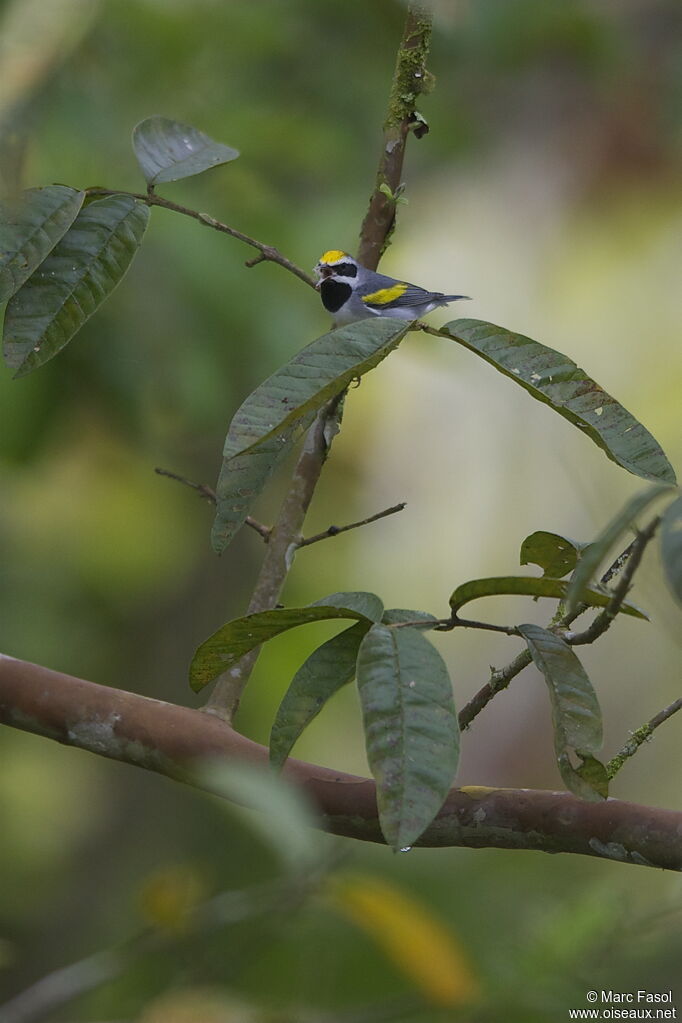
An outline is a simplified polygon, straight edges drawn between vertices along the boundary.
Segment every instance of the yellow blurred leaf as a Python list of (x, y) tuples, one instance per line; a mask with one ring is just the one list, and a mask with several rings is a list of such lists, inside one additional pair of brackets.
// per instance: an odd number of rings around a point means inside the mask
[(163, 869), (149, 876), (142, 886), (138, 896), (138, 904), (145, 921), (156, 928), (176, 932), (182, 931), (187, 925), (193, 911), (205, 895), (205, 889), (199, 872), (190, 866), (180, 864)]
[(330, 893), (334, 907), (371, 936), (388, 957), (421, 991), (429, 1001), (438, 1005), (453, 1007), (473, 1001), (478, 994), (479, 986), (468, 958), (458, 938), (428, 911), (425, 906), (392, 885), (373, 877), (360, 875), (348, 875), (333, 881)]
[(220, 991), (207, 988), (188, 988), (164, 993), (146, 1006), (136, 1023), (255, 1023), (263, 1017), (250, 1007), (233, 1001)]

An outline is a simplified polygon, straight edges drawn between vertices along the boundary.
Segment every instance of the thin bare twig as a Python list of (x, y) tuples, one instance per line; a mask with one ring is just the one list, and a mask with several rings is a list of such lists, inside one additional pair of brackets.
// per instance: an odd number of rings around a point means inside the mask
[(173, 471), (160, 467), (156, 467), (153, 471), (157, 474), (173, 480), (193, 489), (202, 497), (215, 505), (217, 501), (216, 492), (206, 484), (195, 482)]
[(437, 626), (437, 631), (450, 631), (459, 627), (489, 631), (504, 633), (508, 635), (518, 635), (518, 629), (514, 626), (507, 626), (497, 625), (476, 620), (463, 619), (457, 615), (452, 615), (450, 618), (445, 620)]
[[(195, 482), (172, 471), (157, 466), (154, 471), (158, 474), (176, 481), (193, 489), (201, 496), (215, 505), (217, 502), (217, 496), (213, 488), (206, 484)], [(255, 531), (263, 538), (265, 542), (268, 542), (272, 531), (270, 527), (266, 526), (251, 516), (247, 516), (245, 520), (245, 524)]]
[(274, 247), (267, 245), (224, 223), (206, 214), (175, 203), (152, 192), (144, 193), (136, 193), (123, 190), (115, 190), (98, 187), (92, 187), (85, 190), (88, 195), (106, 196), (111, 195), (127, 195), (149, 206), (157, 206), (192, 218), (208, 227), (228, 235), (259, 251), (259, 256), (244, 263), (248, 267), (255, 266), (258, 262), (269, 261), (275, 263), (287, 270), (309, 286), (315, 289), (315, 283), (311, 277)]
[(655, 715), (645, 724), (632, 733), (629, 740), (625, 743), (619, 752), (606, 764), (607, 778), (612, 779), (622, 767), (626, 760), (634, 755), (642, 744), (649, 740), (654, 730), (680, 710), (682, 709), (682, 698), (680, 698)]
[(358, 528), (399, 512), (403, 510), (406, 506), (406, 502), (402, 502), (375, 514), (364, 519), (339, 527), (332, 525), (323, 531), (301, 540), (298, 544), (299, 548), (311, 545), (320, 541), (340, 534), (353, 529)]
[(502, 633), (509, 635), (518, 635), (518, 629), (513, 626), (502, 626), (475, 620), (450, 617), (446, 619), (430, 619), (426, 618), (392, 623), (390, 627), (398, 629), (408, 627), (430, 628), (436, 631), (451, 631), (458, 627)]

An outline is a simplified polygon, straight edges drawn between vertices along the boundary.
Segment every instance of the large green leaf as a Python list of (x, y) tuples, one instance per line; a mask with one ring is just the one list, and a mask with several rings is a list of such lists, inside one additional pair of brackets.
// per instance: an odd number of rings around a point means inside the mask
[(239, 453), (224, 458), (216, 487), (216, 511), (211, 536), (212, 548), (219, 554), (227, 547), (243, 524), (255, 501), (278, 466), (290, 453), (306, 428), (312, 421), (312, 415), (289, 426), (246, 453)]
[(332, 398), (344, 390), (355, 379), (370, 371), (398, 345), (410, 328), (411, 323), (390, 318), (382, 318), (362, 321), (330, 331), (306, 346), (255, 390), (244, 402), (234, 416), (225, 442), (224, 455), (228, 459), (239, 453), (245, 453), (272, 436), (276, 435), (309, 413), (316, 411)]
[[(555, 749), (562, 778), (570, 790), (584, 799), (595, 800), (606, 798), (608, 791), (606, 771), (595, 755), (602, 746), (602, 719), (597, 697), (589, 678), (575, 653), (563, 639), (536, 625), (528, 624), (519, 626), (519, 632), (524, 638), (534, 662), (545, 678), (549, 692), (552, 710)], [(571, 757), (577, 757), (583, 762), (577, 767), (572, 764)]]
[(93, 202), (81, 210), (72, 225), (45, 260), (10, 301), (6, 309), (4, 330), (5, 360), (9, 366), (16, 369), (16, 377), (22, 376), (46, 362), (61, 350), (114, 289), (123, 277), (142, 240), (149, 218), (149, 208), (128, 196), (116, 195)]
[(301, 734), (336, 692), (354, 679), (359, 646), (369, 626), (369, 622), (359, 622), (320, 646), (307, 659), (295, 675), (277, 711), (270, 736), (270, 763), (276, 767), (281, 767)]
[(217, 508), (212, 534), (212, 546), (219, 554), (227, 546), (243, 523), (255, 500), (278, 464), (286, 456), (322, 406), (345, 389), (351, 381), (372, 369), (399, 343), (409, 328), (409, 324), (391, 319), (365, 321), (332, 331), (311, 343), (261, 385), (246, 399), (233, 418), (224, 446), (222, 466), (216, 488)]
[(38, 267), (70, 227), (82, 206), (85, 193), (66, 186), (57, 185), (26, 190), (15, 202), (0, 202), (0, 304), (12, 297)]
[[(450, 605), (455, 615), (468, 602), (481, 597), (504, 595), (522, 595), (553, 598), (565, 600), (569, 589), (569, 581), (532, 577), (510, 576), (512, 577), (494, 577), (472, 580), (457, 587), (450, 597)], [(581, 598), (592, 607), (605, 607), (611, 599), (611, 594), (608, 590), (591, 587), (581, 592)], [(621, 613), (648, 620), (646, 614), (628, 602), (623, 602), (620, 608)]]
[(552, 532), (542, 531), (536, 531), (524, 539), (520, 552), (520, 565), (534, 564), (542, 568), (544, 576), (557, 579), (561, 578), (574, 570), (580, 557), (589, 544), (576, 541)]
[(377, 800), (382, 830), (387, 843), (397, 849), (411, 846), (434, 819), (441, 807), (455, 776), (459, 752), (459, 728), (447, 669), (438, 651), (417, 629), (374, 625), (369, 629), (360, 646), (357, 665), (357, 681), (362, 707), (368, 760), (377, 785)]
[(134, 127), (132, 139), (134, 152), (148, 184), (153, 185), (177, 180), (200, 173), (213, 167), (232, 161), (240, 155), (236, 149), (215, 141), (199, 129), (155, 114), (139, 123)]
[(682, 604), (682, 497), (678, 497), (666, 510), (662, 518), (661, 533), (661, 557), (666, 578), (671, 589), (677, 600)]
[(644, 426), (568, 357), (529, 338), (484, 321), (460, 318), (445, 325), (440, 331), (477, 354), (532, 395), (578, 427), (598, 445), (611, 460), (643, 479), (675, 483), (675, 474), (660, 446)]
[(587, 601), (585, 589), (593, 579), (603, 561), (618, 541), (626, 534), (630, 534), (634, 529), (637, 518), (658, 499), (674, 491), (674, 487), (658, 485), (640, 492), (632, 497), (607, 525), (603, 531), (584, 553), (573, 574), (566, 597), (567, 610), (572, 613), (580, 601)]
[(361, 592), (350, 592), (330, 595), (325, 602), (301, 608), (280, 608), (248, 615), (226, 623), (198, 647), (190, 667), (190, 685), (197, 692), (238, 661), (247, 653), (264, 642), (292, 628), (315, 622), (334, 619), (353, 619), (366, 622), (370, 624), (381, 615), (383, 608), (381, 601), (373, 594)]

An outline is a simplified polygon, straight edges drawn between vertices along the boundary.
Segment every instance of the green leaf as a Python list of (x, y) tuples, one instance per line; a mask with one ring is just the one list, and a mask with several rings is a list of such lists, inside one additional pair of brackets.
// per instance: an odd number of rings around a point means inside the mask
[(23, 193), (17, 202), (0, 202), (0, 304), (14, 295), (46, 257), (70, 227), (82, 206), (85, 193), (66, 186), (56, 185), (43, 188), (29, 189)]
[[(563, 759), (568, 761), (568, 772), (565, 767), (561, 776), (574, 793), (586, 799), (594, 799), (593, 793), (604, 799), (608, 798), (609, 778), (606, 766), (598, 759), (581, 751), (576, 751), (581, 762), (576, 768), (571, 764), (567, 754)], [(566, 778), (570, 776), (573, 784), (572, 789)], [(562, 765), (560, 762), (559, 767), (561, 772)], [(575, 780), (576, 774), (580, 781)]]
[(240, 155), (236, 149), (217, 142), (198, 129), (158, 115), (154, 115), (138, 123), (133, 131), (132, 140), (135, 155), (148, 184), (153, 185), (177, 180), (198, 174), (213, 167), (232, 161)]
[(198, 785), (229, 801), (241, 805), (230, 807), (231, 811), (245, 819), (292, 873), (303, 873), (319, 865), (324, 855), (323, 839), (317, 830), (319, 823), (316, 813), (302, 792), (263, 766), (229, 762), (210, 758), (193, 765), (192, 774)]
[(675, 483), (674, 471), (656, 440), (634, 417), (569, 358), (524, 336), (487, 322), (470, 319), (459, 319), (445, 325), (441, 331), (480, 356), (499, 371), (517, 383), (536, 399), (546, 404), (589, 436), (614, 462), (643, 479)]
[(374, 368), (398, 345), (410, 328), (411, 323), (390, 318), (365, 320), (332, 330), (309, 344), (264, 382), (246, 399), (233, 418), (225, 443), (224, 454), (226, 458), (245, 452), (299, 420), (308, 413), (316, 411), (346, 388), (352, 381)]
[(432, 629), (434, 625), (438, 623), (438, 619), (430, 613), (418, 610), (402, 609), (395, 608), (386, 610), (381, 619), (381, 623), (390, 625), (409, 622), (414, 623), (420, 622), (413, 627), (425, 630)]
[(616, 543), (626, 534), (633, 531), (637, 518), (659, 498), (674, 491), (674, 487), (660, 485), (651, 487), (634, 495), (608, 524), (602, 532), (583, 554), (571, 579), (566, 598), (567, 612), (572, 613), (580, 602), (586, 600), (585, 589), (594, 577), (603, 561)]
[[(467, 602), (486, 596), (511, 595), (524, 595), (536, 597), (546, 597), (565, 600), (569, 589), (569, 581), (545, 578), (512, 576), (510, 577), (495, 577), (473, 580), (458, 586), (450, 597), (450, 605), (455, 615)], [(592, 607), (605, 607), (612, 597), (609, 590), (590, 587), (581, 594), (581, 598)], [(623, 613), (646, 620), (646, 614), (632, 604), (624, 601), (619, 610)]]
[(321, 710), (324, 705), (338, 690), (352, 681), (356, 673), (356, 664), (359, 646), (370, 624), (366, 622), (359, 622), (322, 645), (311, 654), (296, 673), (277, 711), (270, 738), (270, 763), (278, 769), (283, 765), (300, 735)]
[(216, 488), (217, 508), (212, 534), (212, 544), (217, 553), (222, 552), (242, 525), (255, 500), (278, 465), (289, 452), (323, 405), (346, 388), (353, 379), (371, 370), (401, 341), (411, 324), (391, 319), (364, 321), (329, 332), (310, 344), (254, 391), (242, 405), (233, 418), (224, 446), (222, 467)]
[(357, 681), (362, 707), (368, 760), (377, 785), (377, 800), (382, 830), (387, 843), (397, 850), (411, 846), (431, 823), (443, 804), (456, 772), (459, 753), (459, 728), (447, 669), (438, 651), (417, 629), (374, 625), (369, 629), (360, 646), (357, 665)]
[[(589, 678), (573, 650), (559, 637), (535, 624), (519, 625), (519, 632), (524, 637), (533, 661), (544, 677), (549, 691), (552, 712), (555, 751), (562, 778), (570, 790), (582, 798), (595, 801), (606, 797), (606, 770), (593, 755), (602, 747), (602, 720), (598, 700)], [(583, 763), (575, 769), (571, 762), (571, 756), (578, 756)]]
[(520, 553), (520, 565), (534, 564), (542, 568), (544, 576), (559, 579), (573, 571), (584, 550), (591, 545), (575, 541), (555, 533), (544, 531), (536, 531), (524, 539)]
[(314, 417), (309, 418), (293, 424), (246, 453), (239, 453), (223, 459), (220, 473), (216, 486), (216, 511), (211, 536), (213, 550), (219, 554), (227, 547), (243, 524), (257, 498), (278, 466), (290, 453)]
[(331, 594), (311, 603), (310, 607), (334, 607), (343, 610), (350, 609), (367, 619), (371, 623), (380, 622), (384, 610), (382, 601), (376, 594), (365, 591), (342, 591)]
[(665, 576), (672, 592), (678, 601), (682, 604), (682, 497), (678, 497), (666, 510), (662, 518), (661, 533), (661, 554)]
[(10, 301), (6, 309), (4, 330), (5, 360), (10, 367), (17, 369), (15, 376), (20, 377), (48, 361), (62, 349), (120, 282), (141, 243), (149, 218), (149, 208), (127, 196), (116, 195), (93, 202), (81, 210), (72, 225), (45, 260)]
[(333, 594), (326, 605), (319, 604), (301, 608), (284, 608), (251, 614), (226, 623), (198, 647), (190, 668), (190, 686), (197, 692), (223, 672), (227, 670), (247, 653), (264, 642), (288, 630), (305, 624), (332, 619), (354, 619), (370, 623), (374, 620), (371, 615), (373, 607), (378, 607), (379, 617), (383, 608), (377, 596), (361, 592)]

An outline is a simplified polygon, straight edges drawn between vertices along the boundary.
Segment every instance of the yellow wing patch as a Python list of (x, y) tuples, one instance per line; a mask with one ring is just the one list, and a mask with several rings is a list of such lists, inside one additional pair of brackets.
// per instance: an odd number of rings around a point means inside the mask
[(348, 254), (340, 250), (329, 250), (320, 257), (320, 263), (326, 264), (339, 262), (348, 259)]
[(398, 282), (389, 288), (380, 289), (368, 295), (362, 296), (362, 301), (367, 304), (378, 305), (387, 305), (399, 298), (408, 289), (408, 284), (403, 282)]

